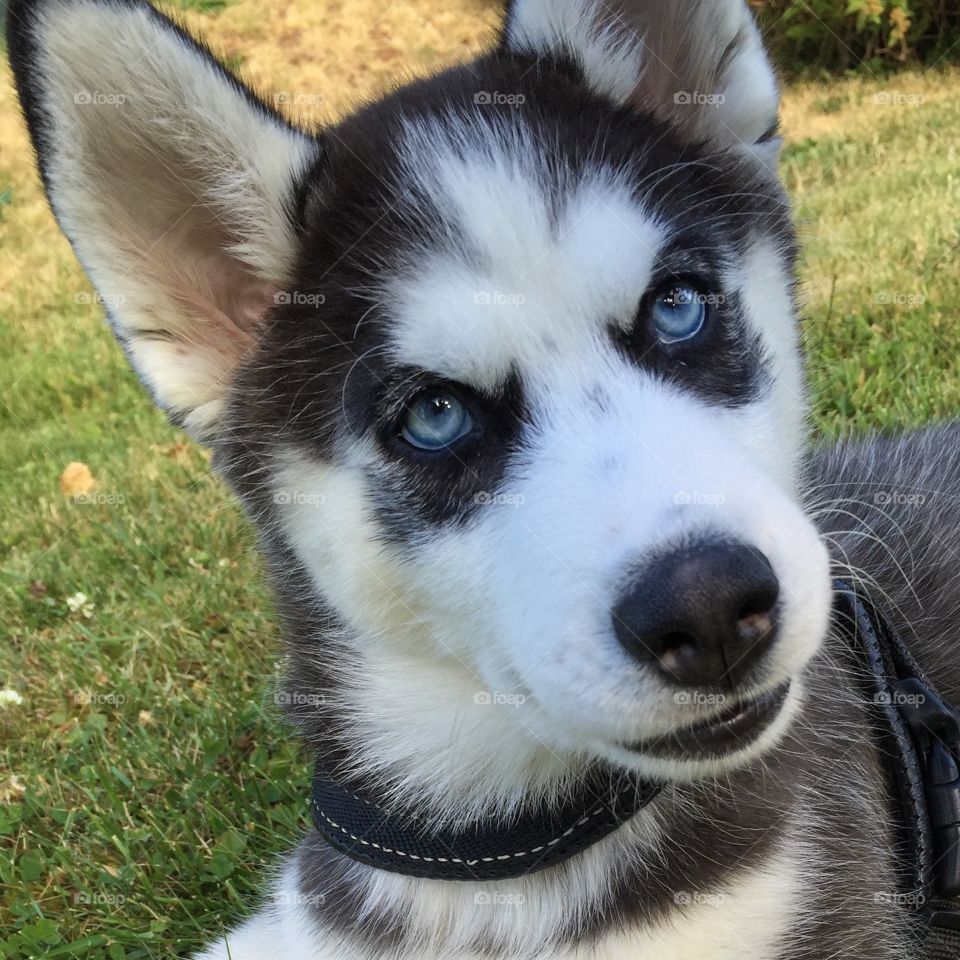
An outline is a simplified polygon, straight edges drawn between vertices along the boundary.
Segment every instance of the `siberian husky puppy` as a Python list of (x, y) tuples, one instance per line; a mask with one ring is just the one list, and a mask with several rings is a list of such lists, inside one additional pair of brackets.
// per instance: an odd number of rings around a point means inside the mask
[[(364, 782), (412, 837), (482, 823), (506, 830), (533, 811), (551, 812), (595, 769), (640, 793), (642, 784), (657, 785), (602, 835), (542, 867), (529, 848), (518, 871), (447, 880), (427, 867), (377, 865), (384, 846), (353, 835), (328, 812), (285, 860), (263, 907), (202, 955), (208, 960), (901, 960), (910, 955), (912, 931), (896, 890), (896, 856), (883, 772), (862, 705), (832, 627), (831, 557), (869, 575), (934, 677), (951, 694), (959, 688), (956, 658), (946, 656), (949, 621), (957, 607), (950, 547), (959, 525), (960, 435), (954, 430), (810, 455), (794, 299), (795, 234), (776, 172), (778, 87), (745, 0), (514, 0), (496, 48), (475, 60), (399, 91), (316, 133), (293, 126), (233, 76), (200, 44), (142, 0), (12, 0), (8, 46), (51, 208), (109, 309), (120, 343), (156, 400), (180, 426), (213, 449), (216, 464), (255, 522), (273, 577), (287, 639), (285, 699), (291, 720), (340, 783)], [(939, 490), (922, 512), (894, 492)], [(907, 544), (923, 577), (904, 577)], [(379, 853), (349, 856), (350, 840)]]

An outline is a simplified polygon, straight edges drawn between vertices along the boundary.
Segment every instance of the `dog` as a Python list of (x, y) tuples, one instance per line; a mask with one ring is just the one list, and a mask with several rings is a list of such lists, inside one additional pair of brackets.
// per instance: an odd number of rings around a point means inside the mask
[(960, 695), (952, 625), (958, 606), (953, 532), (960, 528), (960, 430), (953, 426), (811, 450), (794, 281), (796, 249), (789, 204), (777, 176), (778, 84), (744, 0), (512, 0), (496, 47), (472, 62), (405, 86), (319, 133), (295, 127), (224, 68), (202, 44), (142, 0), (12, 0), (8, 31), (11, 62), (52, 210), (100, 294), (124, 352), (169, 418), (206, 446), (257, 528), (279, 605), (287, 650), (281, 700), (348, 817), (388, 817), (411, 845), (444, 830), (459, 838), (483, 823), (493, 848), (521, 822), (548, 822), (594, 770), (610, 793), (594, 832), (571, 851), (555, 837), (494, 857), (421, 856), (356, 835), (314, 795), (315, 828), (280, 866), (264, 907), (201, 955), (205, 960), (511, 958), (518, 960), (899, 960), (920, 954), (914, 920), (898, 890), (896, 827), (869, 710), (839, 640), (832, 577), (839, 572), (884, 602), (892, 622), (945, 696)]

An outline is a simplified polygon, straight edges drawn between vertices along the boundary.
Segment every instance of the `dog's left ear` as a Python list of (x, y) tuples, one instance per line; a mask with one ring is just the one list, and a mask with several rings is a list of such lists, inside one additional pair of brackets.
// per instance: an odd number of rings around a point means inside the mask
[(216, 438), (236, 371), (253, 349), (279, 291), (289, 281), (300, 249), (294, 211), (298, 185), (319, 153), (319, 141), (287, 123), (224, 68), (207, 49), (143, 0), (10, 0), (8, 26), (10, 58), (51, 206), (107, 309), (116, 334), (138, 372), (171, 418), (204, 441)]
[(779, 99), (778, 86), (755, 23), (744, 0), (513, 0), (504, 30), (503, 46), (511, 52), (554, 57), (574, 62), (591, 88), (616, 102), (652, 112), (694, 140), (706, 141), (725, 147), (745, 147), (769, 163), (775, 159), (779, 142), (775, 138)]

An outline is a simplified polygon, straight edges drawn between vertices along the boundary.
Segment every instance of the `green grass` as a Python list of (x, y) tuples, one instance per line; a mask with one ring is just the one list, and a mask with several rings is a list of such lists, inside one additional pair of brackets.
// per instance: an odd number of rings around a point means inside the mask
[[(106, 329), (88, 286), (43, 205), (8, 85), (0, 91), (0, 397), (0, 686), (18, 690), (24, 703), (0, 708), (0, 958), (62, 957), (89, 960), (180, 956), (251, 906), (264, 865), (292, 842), (304, 822), (309, 766), (277, 719), (271, 697), (277, 635), (248, 528), (224, 487), (209, 474), (208, 460), (154, 412)], [(959, 411), (960, 193), (960, 73), (798, 87), (787, 96), (784, 171), (802, 222), (808, 342), (818, 427), (831, 434), (923, 422)], [(59, 475), (72, 460), (87, 464), (98, 482), (90, 502), (76, 502), (59, 492)], [(895, 89), (925, 99), (922, 105), (880, 108), (875, 95)], [(226, 23), (254, 22), (250, 0), (236, 0), (221, 14)], [(67, 600), (84, 593), (93, 608), (73, 610)], [(253, 45), (253, 69), (264, 71)]]
[(866, 82), (858, 80), (800, 88), (788, 99), (787, 132), (795, 131), (784, 151), (783, 174), (796, 203), (803, 247), (802, 271), (811, 380), (818, 426), (830, 434), (913, 425), (954, 415), (960, 410), (960, 378), (956, 361), (960, 353), (960, 138), (960, 81), (956, 72), (932, 72)]
[[(3, 634), (0, 650), (0, 686), (12, 686), (24, 696), (23, 706), (1, 709), (0, 842), (13, 856), (0, 856), (0, 957), (169, 957), (242, 910), (263, 860), (292, 841), (302, 817), (307, 768), (275, 721), (270, 695), (275, 632), (247, 528), (199, 449), (185, 444), (150, 407), (91, 305), (77, 305), (69, 288), (52, 292), (37, 328), (4, 317), (0, 456), (4, 509), (0, 576)], [(60, 495), (57, 476), (70, 459), (88, 463), (97, 478), (96, 492), (80, 503)], [(89, 619), (65, 602), (80, 591), (93, 606)]]

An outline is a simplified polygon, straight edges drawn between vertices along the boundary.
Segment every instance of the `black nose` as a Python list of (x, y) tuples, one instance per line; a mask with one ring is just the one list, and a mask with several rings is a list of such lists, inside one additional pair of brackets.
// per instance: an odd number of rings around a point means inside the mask
[(779, 591), (779, 583), (767, 558), (757, 549), (738, 543), (710, 541), (675, 550), (650, 562), (636, 575), (613, 610), (614, 631), (622, 644), (636, 659), (656, 666), (664, 675), (681, 684), (704, 687), (735, 687), (755, 662), (770, 648), (776, 636), (775, 607)]

